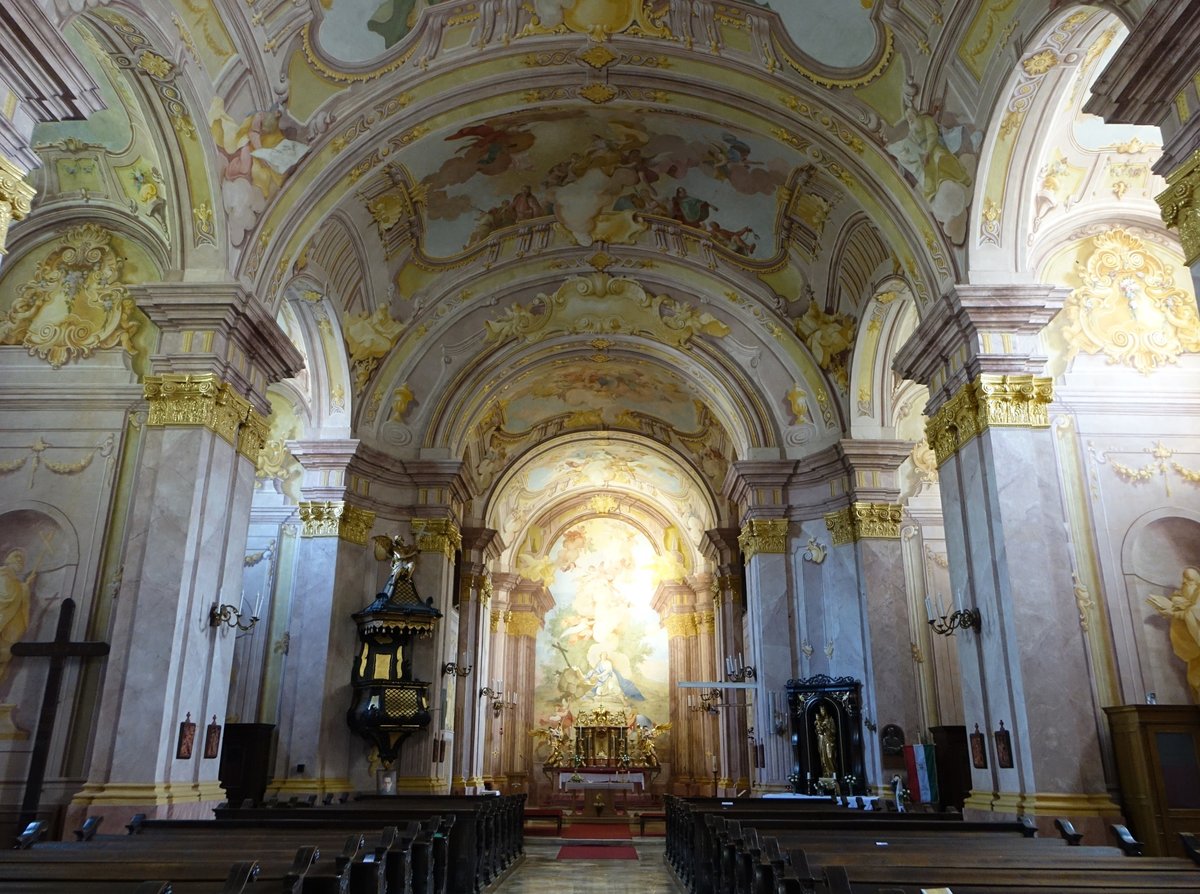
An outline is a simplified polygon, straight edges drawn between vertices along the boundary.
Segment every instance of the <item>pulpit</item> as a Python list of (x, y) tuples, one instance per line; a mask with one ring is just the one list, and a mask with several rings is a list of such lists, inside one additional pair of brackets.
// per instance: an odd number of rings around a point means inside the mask
[(804, 679), (788, 681), (786, 688), (794, 763), (790, 780), (794, 792), (808, 794), (826, 794), (838, 791), (844, 794), (866, 794), (866, 787), (861, 705), (861, 682), (849, 677), (830, 678), (824, 674)]

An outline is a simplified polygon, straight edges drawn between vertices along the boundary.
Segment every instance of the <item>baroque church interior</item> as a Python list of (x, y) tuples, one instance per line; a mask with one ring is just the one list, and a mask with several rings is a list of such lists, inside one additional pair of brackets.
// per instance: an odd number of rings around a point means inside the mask
[[(938, 774), (958, 772), (967, 817), (1070, 817), (1088, 833), (1127, 816), (1116, 745), (1119, 706), (1175, 706), (1194, 737), (1200, 669), (1200, 329), (1195, 298), (1200, 184), (1200, 11), (1196, 2), (977, 0), (3, 0), (0, 28), (0, 802), (14, 827), (34, 763), (45, 762), (39, 811), (65, 825), (89, 815), (203, 818), (229, 795), (219, 775), (227, 740), (261, 758), (265, 794), (283, 799), (355, 791), (527, 793), (529, 805), (576, 805), (563, 779), (578, 768), (637, 777), (622, 793), (630, 809), (672, 795), (758, 795), (839, 785), (876, 795), (905, 767), (902, 745), (932, 744)], [(63, 639), (109, 643), (108, 655), (67, 659), (49, 739), (36, 736), (50, 663), (20, 645), (51, 642), (67, 599), (77, 608)], [(803, 685), (853, 687), (833, 765), (809, 754), (822, 718), (803, 713)]]

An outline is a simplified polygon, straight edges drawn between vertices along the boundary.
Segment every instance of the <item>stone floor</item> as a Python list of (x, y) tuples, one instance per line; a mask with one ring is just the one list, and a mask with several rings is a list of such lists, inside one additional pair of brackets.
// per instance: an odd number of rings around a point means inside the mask
[[(678, 891), (663, 860), (663, 839), (633, 839), (639, 856), (639, 860), (579, 860), (557, 861), (556, 857), (562, 844), (580, 844), (585, 842), (555, 839), (533, 840), (526, 837), (524, 861), (493, 890), (494, 894), (614, 894), (674, 894)], [(595, 843), (613, 844), (608, 841)]]

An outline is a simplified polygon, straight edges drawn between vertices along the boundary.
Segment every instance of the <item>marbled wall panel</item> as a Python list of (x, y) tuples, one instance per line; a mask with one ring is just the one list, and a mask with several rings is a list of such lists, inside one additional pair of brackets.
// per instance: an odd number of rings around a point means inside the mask
[[(752, 558), (746, 568), (747, 594), (747, 632), (745, 661), (757, 669), (761, 690), (782, 688), (793, 674), (793, 654), (794, 626), (788, 590), (788, 559), (786, 555), (760, 553)], [(767, 750), (766, 765), (763, 769), (763, 783), (771, 787), (785, 787), (792, 763), (776, 742)], [(753, 726), (756, 731), (769, 728), (771, 722), (767, 705), (761, 700), (755, 705)]]

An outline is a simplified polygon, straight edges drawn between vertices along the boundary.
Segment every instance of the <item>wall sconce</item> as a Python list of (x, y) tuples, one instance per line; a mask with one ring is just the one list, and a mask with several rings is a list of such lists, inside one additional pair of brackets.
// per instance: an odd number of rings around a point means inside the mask
[(745, 665), (743, 656), (740, 652), (735, 660), (732, 656), (727, 656), (725, 660), (726, 668), (726, 676), (728, 680), (738, 682), (743, 682), (748, 679), (756, 679), (756, 670), (753, 666)]
[(714, 688), (710, 690), (700, 692), (698, 701), (691, 695), (688, 696), (688, 710), (693, 712), (700, 711), (714, 715), (718, 714), (722, 701), (722, 696), (719, 689)]
[(455, 675), (459, 677), (465, 677), (469, 675), (473, 669), (473, 665), (466, 664), (467, 656), (465, 652), (460, 654), (458, 662), (448, 662), (444, 664), (442, 669), (444, 675)]
[[(936, 634), (950, 636), (956, 629), (981, 631), (981, 615), (977, 608), (965, 609), (960, 607), (952, 613), (947, 614), (947, 608), (939, 594), (939, 610), (940, 614), (936, 616), (931, 599), (927, 595), (925, 599), (928, 623)], [(956, 599), (961, 607), (961, 593)]]
[(515, 692), (509, 692), (506, 697), (503, 693), (492, 699), (491, 706), (494, 718), (498, 719), (504, 710), (515, 710), (517, 703), (517, 696)]
[(250, 631), (258, 621), (257, 611), (249, 618), (249, 622), (244, 624), (239, 620), (244, 614), (236, 607), (229, 604), (218, 605), (215, 601), (210, 608), (209, 619), (210, 627), (218, 627), (223, 623), (230, 627), (234, 627), (242, 631)]

